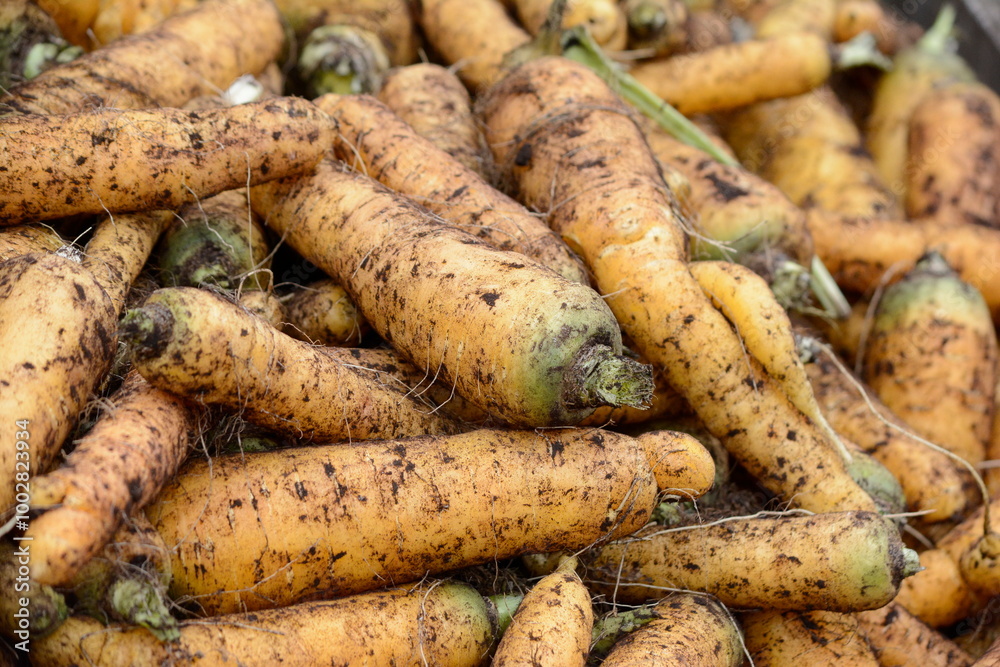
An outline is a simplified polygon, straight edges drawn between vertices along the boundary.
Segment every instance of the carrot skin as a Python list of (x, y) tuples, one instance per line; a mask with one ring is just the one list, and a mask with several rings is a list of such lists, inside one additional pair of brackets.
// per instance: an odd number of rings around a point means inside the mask
[[(575, 549), (635, 532), (649, 519), (658, 490), (643, 447), (630, 437), (592, 429), (539, 431), (482, 430), (446, 437), (424, 436), (395, 441), (371, 441), (363, 447), (349, 443), (216, 457), (212, 462), (190, 461), (146, 513), (173, 550), (174, 598), (189, 599), (204, 612), (214, 614), (276, 607), (313, 595), (339, 596), (419, 579), (424, 575), (530, 553)], [(288, 530), (289, 523), (302, 524), (306, 530)]]

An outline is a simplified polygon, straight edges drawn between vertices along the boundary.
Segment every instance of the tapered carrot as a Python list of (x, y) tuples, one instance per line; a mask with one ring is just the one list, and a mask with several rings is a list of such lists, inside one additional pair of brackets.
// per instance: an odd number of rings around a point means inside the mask
[(827, 354), (820, 354), (805, 366), (814, 390), (814, 394), (832, 426), (845, 437), (855, 442), (889, 469), (902, 485), (910, 510), (931, 513), (922, 515), (921, 521), (938, 522), (962, 517), (978, 498), (970, 476), (949, 457), (924, 445), (909, 435), (909, 428), (868, 389), (867, 402), (860, 392), (865, 389), (855, 377), (845, 375), (846, 369), (839, 368)]
[(824, 83), (829, 77), (834, 65), (828, 42), (818, 35), (806, 32), (796, 32), (765, 40), (754, 40), (724, 45), (703, 51), (640, 64), (630, 70), (630, 74), (654, 93), (686, 115), (727, 110), (766, 100), (802, 94)]
[(904, 547), (894, 523), (878, 514), (866, 512), (838, 512), (804, 516), (765, 516), (735, 517), (710, 524), (670, 529), (648, 528), (634, 536), (601, 547), (581, 556), (588, 584), (618, 602), (631, 603), (660, 598), (675, 588), (711, 593), (731, 607), (747, 609), (859, 611), (881, 607), (895, 597), (902, 581), (917, 570), (917, 553)]
[(529, 552), (546, 552), (578, 548), (635, 532), (648, 520), (658, 494), (646, 450), (631, 437), (592, 429), (528, 431), (479, 430), (460, 435), (371, 442), (362, 448), (352, 443), (304, 447), (190, 462), (146, 512), (173, 552), (173, 596), (189, 600), (206, 613), (279, 607), (309, 595), (338, 596), (422, 578), (425, 574), (480, 564)]
[(806, 662), (810, 664), (849, 665), (853, 667), (878, 667), (879, 663), (867, 642), (858, 630), (858, 621), (853, 615), (824, 611), (815, 611), (802, 613), (767, 610), (741, 614), (740, 620), (744, 630), (745, 647), (757, 667), (793, 667)]
[[(483, 115), (498, 165), (511, 180), (520, 199), (531, 207), (549, 212), (549, 224), (581, 253), (622, 326), (644, 357), (664, 368), (672, 386), (682, 393), (713, 434), (766, 486), (804, 506), (818, 509), (874, 508), (873, 500), (850, 479), (839, 456), (825, 444), (825, 438), (788, 400), (775, 381), (766, 376), (746, 352), (724, 317), (713, 307), (687, 268), (687, 244), (677, 203), (664, 188), (663, 181), (637, 126), (624, 112), (616, 95), (594, 74), (583, 66), (565, 59), (547, 58), (530, 62), (511, 73), (484, 102)], [(813, 456), (825, 472), (815, 477), (805, 460)]]
[(386, 74), (377, 95), (379, 100), (393, 111), (418, 133), (488, 181), (492, 172), (492, 158), (472, 109), (469, 94), (457, 76), (447, 68), (431, 63), (421, 63), (395, 69)]
[(634, 667), (647, 664), (680, 665), (714, 665), (720, 667), (736, 667), (742, 664), (744, 657), (741, 632), (738, 623), (720, 602), (712, 597), (680, 592), (663, 599), (652, 610), (653, 618), (639, 628), (616, 642), (602, 664), (611, 667)]
[(576, 424), (600, 405), (645, 404), (651, 392), (651, 370), (621, 355), (620, 327), (602, 298), (589, 287), (568, 280), (524, 256), (491, 248), (464, 231), (432, 220), (424, 210), (362, 175), (351, 173), (326, 160), (310, 176), (296, 180), (287, 179), (251, 188), (252, 207), (296, 250), (343, 285), (373, 329), (420, 368), (443, 379), (467, 399), (509, 423), (530, 426)]
[[(314, 103), (336, 123), (335, 152), (342, 160), (392, 189), (409, 197), (450, 223), (464, 229), (498, 249), (515, 251), (532, 258), (570, 280), (588, 284), (586, 271), (579, 259), (540, 217), (533, 215), (517, 202), (503, 194), (411, 129), (385, 106), (369, 96), (331, 96), (319, 97)], [(427, 169), (427, 163), (435, 164), (435, 169)]]
[(988, 308), (980, 293), (960, 278), (938, 253), (930, 253), (898, 282), (888, 287), (878, 304), (872, 330), (865, 349), (864, 375), (867, 382), (886, 405), (919, 434), (941, 445), (975, 465), (983, 461), (993, 419), (994, 397), (998, 375), (998, 348), (995, 328)]
[(47, 474), (36, 477), (32, 483), (32, 507), (43, 512), (32, 520), (27, 534), (32, 540), (32, 576), (38, 583), (65, 586), (112, 535), (127, 514), (151, 501), (187, 456), (195, 426), (193, 410), (177, 397), (152, 388), (136, 374), (131, 374), (114, 399), (114, 406), (77, 445), (61, 466)]
[(115, 323), (118, 315), (111, 300), (91, 274), (74, 261), (56, 255), (31, 253), (0, 263), (0, 385), (5, 389), (0, 395), (0, 418), (5, 424), (19, 426), (0, 431), (0, 509), (5, 510), (13, 506), (16, 494), (30, 490), (29, 478), (44, 471), (53, 463), (79, 412), (88, 400), (99, 379), (108, 369), (115, 351)]
[(986, 85), (978, 82), (951, 85), (927, 94), (914, 109), (909, 121), (908, 151), (905, 169), (905, 206), (908, 217), (930, 217), (944, 224), (978, 224), (996, 228), (1000, 226), (1000, 170), (995, 168), (1000, 159), (1000, 96)]
[(339, 348), (318, 348), (291, 338), (220, 295), (187, 286), (154, 291), (141, 307), (127, 312), (122, 321), (123, 339), (130, 343), (134, 367), (155, 387), (212, 404), (220, 404), (243, 412), (248, 420), (298, 437), (330, 441), (451, 432), (459, 427), (409, 396), (405, 388), (381, 384), (376, 375), (352, 366), (349, 353)]
[(807, 208), (815, 207), (847, 215), (871, 218), (887, 218), (901, 215), (901, 209), (894, 194), (880, 177), (872, 160), (864, 151), (860, 132), (830, 88), (824, 87), (814, 92), (757, 104), (733, 112), (723, 122), (724, 136), (746, 167), (776, 185), (797, 205)]
[[(167, 20), (155, 29), (143, 35), (121, 40), (69, 63), (49, 70), (32, 80), (16, 87), (0, 98), (0, 112), (62, 114), (109, 105), (119, 109), (161, 106), (180, 106), (189, 99), (225, 88), (240, 75), (257, 73), (278, 56), (284, 40), (279, 15), (273, 4), (266, 0), (209, 0), (190, 11)], [(60, 0), (52, 0), (51, 4), (60, 4)]]
[(957, 644), (923, 623), (899, 604), (891, 603), (883, 608), (855, 613), (859, 623), (859, 629), (873, 649), (881, 665), (902, 665), (910, 663), (936, 667), (965, 667), (972, 664), (972, 660)]
[(955, 43), (951, 36), (955, 15), (954, 9), (949, 5), (944, 5), (934, 25), (915, 45), (896, 54), (892, 70), (882, 76), (875, 91), (871, 111), (867, 119), (866, 145), (872, 156), (882, 179), (897, 192), (902, 193), (904, 189), (909, 123), (914, 109), (928, 93), (937, 87), (955, 82), (974, 80), (974, 75), (967, 63), (955, 52)]
[(362, 336), (368, 331), (369, 327), (344, 289), (330, 279), (324, 279), (305, 286), (290, 295), (284, 303), (287, 314), (285, 332), (299, 339), (330, 346), (336, 345), (340, 346), (360, 343)]
[(588, 656), (593, 624), (593, 611), (590, 594), (575, 571), (577, 560), (572, 557), (565, 559), (554, 572), (543, 578), (531, 588), (520, 603), (510, 625), (506, 628), (490, 664), (500, 667), (522, 666), (527, 667), (583, 667)]
[[(7, 196), (0, 204), (0, 224), (56, 218), (85, 213), (114, 213), (174, 208), (198, 198), (310, 169), (322, 157), (333, 130), (323, 114), (307, 101), (295, 98), (277, 98), (260, 102), (204, 112), (186, 112), (175, 109), (127, 110), (107, 109), (62, 116), (23, 115), (0, 119), (0, 159), (13, 166), (2, 174)], [(277, 146), (277, 150), (262, 150), (267, 145)]]
[(429, 664), (445, 667), (472, 667), (482, 663), (497, 635), (496, 611), (491, 602), (467, 585), (453, 582), (431, 581), (418, 586), (393, 589), (327, 601), (307, 602), (277, 610), (232, 615), (181, 624), (179, 641), (163, 644), (145, 630), (118, 626), (107, 627), (92, 619), (77, 616), (64, 623), (56, 634), (31, 645), (33, 659), (53, 667), (84, 664), (102, 666), (190, 663), (259, 665), (278, 664), (299, 667), (321, 664), (360, 664), (384, 661), (388, 664), (414, 666)]

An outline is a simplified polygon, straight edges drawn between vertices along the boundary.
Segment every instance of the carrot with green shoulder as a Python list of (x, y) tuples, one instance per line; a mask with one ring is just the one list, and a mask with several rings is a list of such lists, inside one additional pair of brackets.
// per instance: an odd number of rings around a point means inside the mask
[(603, 299), (590, 287), (570, 281), (520, 254), (496, 250), (466, 232), (431, 218), (425, 210), (363, 175), (352, 173), (336, 163), (324, 160), (312, 174), (298, 179), (286, 179), (251, 188), (251, 206), (299, 253), (341, 283), (373, 329), (419, 368), (453, 386), (459, 394), (508, 423), (524, 426), (563, 425), (577, 423), (601, 405), (643, 405), (649, 400), (652, 384), (650, 369), (622, 355), (621, 328)]

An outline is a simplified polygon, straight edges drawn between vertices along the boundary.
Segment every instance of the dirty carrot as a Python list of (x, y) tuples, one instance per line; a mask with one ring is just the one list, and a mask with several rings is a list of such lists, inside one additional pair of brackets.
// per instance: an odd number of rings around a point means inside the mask
[(578, 422), (600, 405), (644, 405), (651, 395), (651, 369), (622, 355), (620, 326), (602, 298), (590, 287), (568, 280), (522, 255), (493, 249), (466, 232), (433, 219), (423, 209), (367, 177), (344, 170), (344, 166), (325, 160), (310, 176), (299, 179), (286, 179), (251, 188), (251, 206), (298, 252), (344, 286), (367, 321), (388, 342), (420, 368), (454, 386), (459, 394), (508, 423), (525, 426), (564, 425)]
[(588, 656), (593, 624), (593, 610), (590, 593), (575, 572), (576, 558), (570, 556), (562, 562), (554, 572), (542, 578), (525, 594), (517, 609), (509, 626), (505, 629), (491, 664), (498, 667), (584, 667)]
[(917, 553), (905, 547), (893, 522), (876, 513), (851, 511), (808, 515), (731, 517), (713, 523), (669, 529), (650, 527), (631, 537), (606, 545), (581, 556), (588, 584), (620, 603), (638, 602), (660, 598), (675, 588), (711, 593), (731, 607), (783, 610), (824, 610), (850, 612), (879, 607), (894, 599), (902, 581), (917, 570)]
[[(400, 440), (315, 446), (216, 457), (213, 461), (190, 461), (146, 512), (172, 550), (173, 574), (172, 595), (209, 614), (277, 607), (314, 594), (338, 596), (418, 579), (430, 573), (485, 563), (526, 553), (572, 550), (635, 532), (649, 519), (658, 490), (643, 447), (630, 437), (593, 429), (550, 430), (537, 431), (480, 430), (454, 436), (423, 436)], [(291, 523), (304, 529), (288, 530)]]
[(940, 254), (932, 252), (923, 258), (898, 282), (888, 287), (878, 303), (872, 328), (865, 347), (864, 378), (886, 406), (920, 435), (952, 451), (974, 465), (983, 461), (992, 423), (1000, 353), (993, 321), (982, 295), (973, 287), (961, 280)]
[(4, 430), (0, 440), (0, 511), (13, 506), (16, 493), (29, 491), (28, 477), (45, 471), (54, 461), (78, 414), (90, 397), (90, 393), (110, 366), (115, 350), (115, 327), (117, 312), (111, 300), (91, 273), (72, 260), (53, 254), (31, 253), (0, 263), (0, 385), (5, 389), (0, 395), (0, 419), (7, 424), (20, 426)]
[(144, 629), (102, 625), (99, 621), (77, 616), (66, 621), (54, 635), (31, 645), (32, 657), (41, 663), (55, 667), (84, 664), (111, 667), (127, 664), (224, 663), (236, 660), (241, 664), (280, 664), (292, 667), (305, 667), (318, 664), (361, 664), (376, 656), (390, 664), (414, 666), (430, 664), (442, 667), (473, 667), (481, 663), (497, 636), (496, 612), (491, 603), (468, 585), (455, 582), (428, 581), (418, 586), (385, 590), (328, 601), (306, 602), (285, 608), (188, 622), (180, 624), (180, 640), (164, 644)]
[(331, 441), (450, 432), (458, 426), (410, 397), (403, 388), (382, 385), (374, 375), (351, 367), (347, 353), (339, 348), (317, 348), (278, 332), (274, 327), (220, 295), (188, 286), (156, 290), (141, 307), (128, 311), (122, 320), (122, 337), (129, 343), (134, 366), (152, 386), (211, 404), (220, 404), (242, 412), (248, 420), (297, 437)]
[(285, 332), (298, 339), (329, 346), (343, 346), (360, 344), (363, 335), (369, 330), (369, 326), (360, 314), (344, 288), (328, 278), (301, 287), (287, 297), (284, 303), (287, 316)]
[(638, 629), (618, 640), (602, 663), (608, 667), (634, 667), (645, 664), (714, 665), (721, 667), (737, 667), (743, 664), (744, 655), (740, 630), (735, 619), (719, 601), (709, 596), (689, 593), (676, 593), (661, 600), (652, 610), (653, 618)]
[[(0, 97), (0, 116), (6, 111), (40, 114), (63, 114), (109, 106), (121, 109), (138, 109), (159, 106), (179, 107), (193, 97), (218, 92), (242, 74), (259, 72), (280, 54), (284, 37), (278, 12), (269, 0), (208, 0), (189, 12), (168, 19), (154, 29), (142, 35), (117, 41), (66, 64), (51, 68), (34, 79), (15, 87), (6, 95)], [(55, 0), (48, 5), (66, 3)], [(87, 1), (70, 5), (88, 5)]]
[(503, 4), (498, 0), (423, 0), (418, 18), (429, 43), (441, 56), (447, 64), (454, 65), (458, 75), (473, 92), (490, 86), (504, 75), (503, 61), (507, 53), (529, 42), (532, 36), (509, 16)]
[[(0, 159), (11, 166), (2, 176), (8, 195), (0, 204), (0, 224), (49, 219), (84, 213), (101, 214), (176, 208), (182, 204), (226, 190), (307, 170), (316, 164), (331, 142), (332, 126), (313, 104), (297, 98), (274, 98), (265, 101), (203, 112), (187, 112), (175, 109), (124, 110), (104, 109), (61, 116), (21, 115), (1, 119)], [(260, 150), (273, 142), (280, 150)]]
[(898, 603), (890, 603), (883, 608), (855, 613), (859, 623), (859, 629), (871, 646), (881, 665), (921, 664), (930, 667), (967, 667), (972, 664), (972, 659), (954, 642), (923, 623)]
[(397, 192), (407, 196), (448, 222), (474, 235), (498, 249), (520, 252), (572, 281), (588, 284), (586, 271), (579, 259), (547, 225), (542, 217), (534, 215), (419, 135), (384, 105), (369, 96), (330, 96), (317, 98), (314, 103), (331, 117), (337, 128), (334, 149), (340, 159)]
[(26, 534), (32, 541), (32, 577), (42, 584), (65, 586), (112, 535), (127, 514), (151, 501), (162, 487), (176, 472), (191, 446), (191, 432), (195, 430), (193, 410), (179, 398), (151, 387), (136, 373), (128, 375), (121, 390), (112, 398), (113, 406), (76, 446), (59, 468), (37, 477), (32, 482), (32, 507), (42, 513), (33, 519)]

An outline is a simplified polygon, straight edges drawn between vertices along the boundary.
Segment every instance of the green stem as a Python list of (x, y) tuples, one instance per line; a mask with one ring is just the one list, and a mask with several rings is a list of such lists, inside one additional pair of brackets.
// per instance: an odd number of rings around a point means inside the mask
[(951, 50), (954, 44), (952, 36), (956, 17), (955, 8), (950, 4), (943, 4), (933, 24), (917, 42), (917, 48), (928, 54), (941, 54)]
[(592, 69), (614, 90), (627, 101), (655, 121), (674, 138), (703, 151), (720, 163), (730, 166), (740, 166), (736, 160), (721, 150), (695, 125), (673, 107), (658, 97), (623, 70), (606, 56), (583, 25), (563, 32), (562, 39), (563, 55)]
[(160, 591), (153, 584), (133, 579), (119, 579), (112, 584), (108, 597), (114, 615), (124, 622), (138, 625), (147, 629), (162, 642), (177, 641), (180, 637), (177, 621), (170, 613)]
[(833, 277), (818, 256), (814, 256), (811, 265), (811, 286), (814, 294), (828, 315), (837, 319), (842, 319), (850, 313), (850, 306)]

